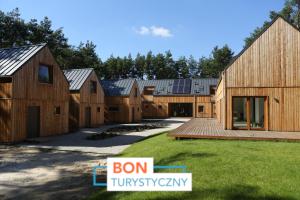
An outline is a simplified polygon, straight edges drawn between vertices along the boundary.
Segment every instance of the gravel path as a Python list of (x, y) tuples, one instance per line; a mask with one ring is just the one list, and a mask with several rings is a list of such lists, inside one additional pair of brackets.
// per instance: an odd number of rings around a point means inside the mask
[(103, 163), (108, 156), (117, 155), (123, 151), (133, 143), (152, 135), (164, 131), (176, 128), (189, 119), (177, 119), (163, 120), (169, 125), (165, 128), (147, 130), (140, 132), (135, 132), (103, 140), (86, 140), (86, 135), (100, 132), (112, 126), (106, 126), (96, 129), (84, 129), (78, 132), (66, 135), (46, 138), (41, 138), (39, 144), (22, 144), (15, 146), (0, 146), (0, 199), (20, 199), (24, 200), (45, 199), (60, 199), (64, 200), (71, 199), (84, 199), (99, 188), (92, 187), (91, 171), (92, 167)]

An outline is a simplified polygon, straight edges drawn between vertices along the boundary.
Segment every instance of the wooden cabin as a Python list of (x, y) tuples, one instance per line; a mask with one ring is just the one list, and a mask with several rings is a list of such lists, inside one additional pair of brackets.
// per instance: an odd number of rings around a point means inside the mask
[(215, 88), (217, 84), (218, 79), (208, 78), (202, 79), (177, 79), (155, 80), (142, 80), (138, 81), (139, 87), (142, 92), (142, 112), (143, 118), (157, 118), (180, 117), (197, 117), (210, 118), (214, 117), (215, 111), (214, 101), (213, 97), (215, 92)]
[(142, 113), (141, 106), (141, 97), (137, 82), (135, 79), (125, 79), (121, 80), (102, 80), (101, 83), (105, 93), (105, 122), (110, 123), (127, 123), (140, 122)]
[(217, 119), (222, 125), (226, 129), (262, 130), (283, 131), (300, 131), (300, 34), (299, 30), (281, 17), (277, 17), (250, 46), (243, 50), (231, 63), (223, 72), (219, 82), (216, 94)]
[(69, 82), (70, 97), (69, 106), (69, 122), (70, 132), (79, 129), (77, 128), (90, 127), (97, 127), (104, 123), (104, 92), (101, 86), (97, 76), (95, 72), (92, 68), (87, 68), (85, 69), (72, 69), (64, 70), (64, 74)]
[(8, 143), (21, 141), (30, 138), (68, 133), (68, 115), (69, 109), (68, 105), (69, 95), (69, 85), (67, 80), (52, 55), (45, 43), (38, 45), (34, 45), (10, 48), (0, 49), (0, 142), (4, 142)]

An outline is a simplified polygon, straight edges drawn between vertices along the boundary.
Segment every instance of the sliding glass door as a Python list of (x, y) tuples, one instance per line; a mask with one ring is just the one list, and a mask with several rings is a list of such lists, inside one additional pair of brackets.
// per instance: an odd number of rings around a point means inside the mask
[(232, 124), (234, 129), (240, 129), (251, 130), (249, 129), (264, 130), (265, 128), (265, 122), (266, 124), (265, 118), (267, 103), (267, 98), (265, 97), (233, 97), (232, 102)]
[(236, 97), (234, 98), (233, 99), (233, 126), (238, 129), (247, 129), (247, 98), (245, 97)]

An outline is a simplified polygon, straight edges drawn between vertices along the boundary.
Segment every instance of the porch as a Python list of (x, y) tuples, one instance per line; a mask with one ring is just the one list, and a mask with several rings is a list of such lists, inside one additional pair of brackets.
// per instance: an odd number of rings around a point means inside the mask
[(210, 118), (195, 118), (185, 123), (176, 129), (175, 129), (168, 134), (168, 136), (173, 137), (177, 139), (184, 138), (191, 138), (214, 139), (221, 139), (242, 140), (263, 140), (286, 141), (300, 141), (300, 132), (282, 132), (270, 131), (248, 130), (224, 130), (221, 125), (217, 121), (216, 119)]

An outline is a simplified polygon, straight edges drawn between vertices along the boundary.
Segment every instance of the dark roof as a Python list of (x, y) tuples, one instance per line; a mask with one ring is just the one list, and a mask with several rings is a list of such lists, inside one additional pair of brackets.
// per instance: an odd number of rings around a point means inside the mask
[(137, 80), (140, 91), (143, 91), (145, 86), (146, 87), (152, 86), (155, 87), (153, 95), (156, 96), (180, 96), (193, 95), (197, 95), (201, 96), (210, 95), (210, 86), (216, 86), (218, 81), (218, 79), (214, 78), (201, 78), (197, 79), (191, 79), (191, 89), (189, 93), (187, 94), (178, 94), (173, 92), (174, 81), (179, 79), (173, 79), (153, 80)]
[(64, 73), (70, 85), (69, 88), (69, 90), (73, 91), (76, 90), (80, 90), (82, 86), (91, 73), (92, 73), (93, 69), (91, 68), (85, 68), (83, 69), (73, 69), (63, 70)]
[(9, 76), (13, 75), (16, 71), (38, 52), (47, 45), (44, 43), (45, 44), (31, 45), (24, 46), (18, 47), (6, 48), (0, 49), (0, 76)]
[(132, 88), (135, 81), (135, 79), (122, 79), (120, 80), (101, 80), (100, 82), (104, 90), (106, 96), (129, 96)]
[(194, 95), (210, 95), (210, 86), (216, 86), (218, 82), (218, 79), (216, 78), (206, 78), (202, 79), (192, 79), (191, 94)]

